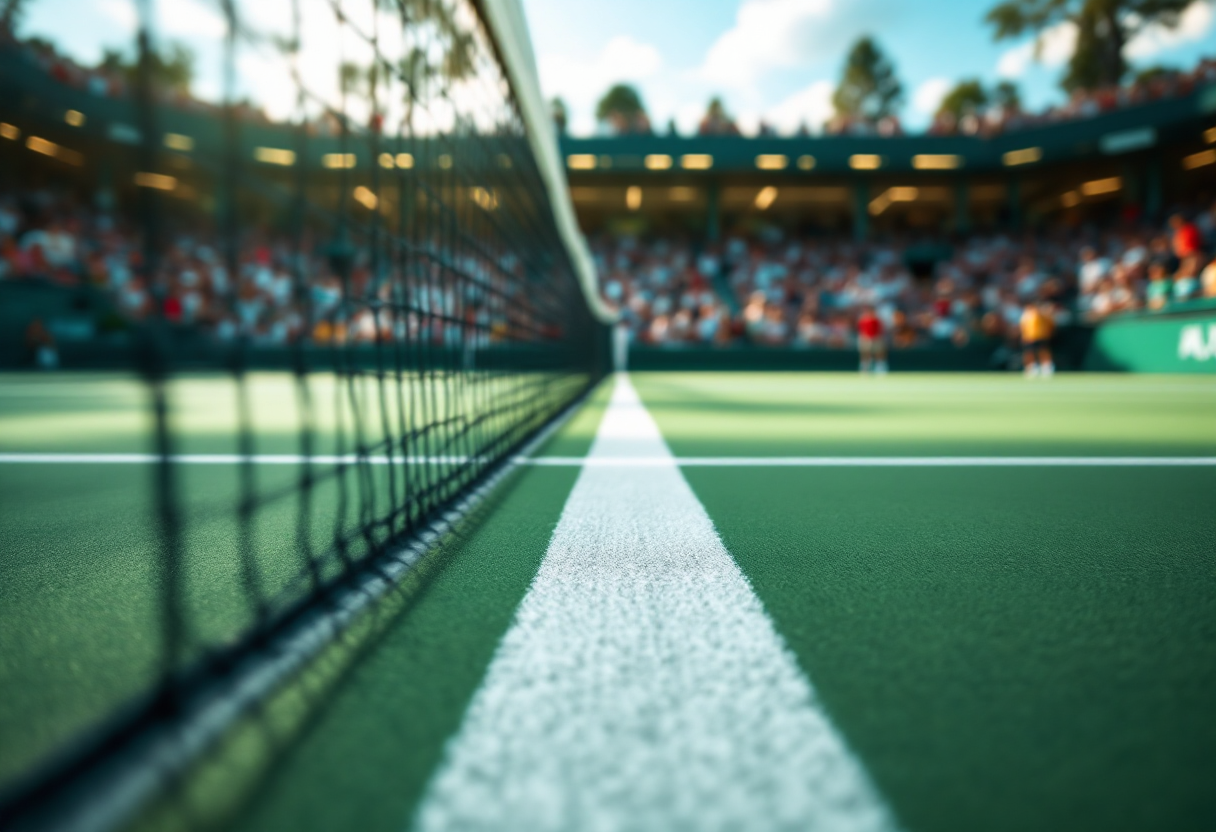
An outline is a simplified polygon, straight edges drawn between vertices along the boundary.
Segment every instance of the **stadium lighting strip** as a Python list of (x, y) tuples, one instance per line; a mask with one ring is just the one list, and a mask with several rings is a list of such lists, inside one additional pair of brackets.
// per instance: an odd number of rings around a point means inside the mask
[(875, 216), (881, 215), (893, 202), (913, 202), (921, 195), (918, 187), (904, 187), (894, 187), (890, 188), (870, 203), (869, 208), (870, 213)]
[(1015, 166), (1034, 163), (1040, 161), (1043, 155), (1042, 148), (1037, 147), (1028, 148), (1010, 151), (1003, 154), (1002, 161), (1005, 166)]
[(1085, 196), (1094, 196), (1103, 194), (1116, 192), (1122, 189), (1122, 181), (1121, 177), (1113, 177), (1104, 179), (1091, 181), (1083, 183), (1080, 187), (1080, 192)]
[(294, 166), (296, 155), (294, 151), (287, 149), (264, 147), (257, 147), (254, 151), (254, 158), (258, 161), (268, 164), (284, 166)]
[(81, 166), (85, 162), (82, 154), (39, 136), (31, 135), (27, 137), (26, 144), (27, 149), (59, 160), (74, 166)]
[(181, 152), (189, 152), (193, 150), (194, 146), (194, 141), (192, 137), (186, 135), (175, 133), (166, 133), (164, 137), (164, 143), (167, 148)]
[(777, 198), (778, 194), (778, 189), (772, 186), (768, 186), (759, 191), (755, 199), (755, 207), (760, 210), (764, 211), (771, 207)]
[(955, 154), (919, 154), (912, 157), (913, 168), (925, 170), (953, 170), (963, 166), (963, 158)]
[(360, 185), (355, 188), (353, 192), (353, 198), (369, 211), (375, 211), (379, 203), (379, 198), (373, 191), (365, 186)]
[(1182, 167), (1187, 170), (1190, 170), (1216, 163), (1216, 149), (1210, 149), (1184, 157), (1182, 161)]
[(326, 153), (322, 158), (322, 162), (323, 166), (329, 169), (353, 169), (356, 165), (356, 155), (353, 153)]
[(133, 181), (136, 186), (165, 191), (173, 191), (177, 185), (177, 179), (169, 175), (152, 172), (145, 172), (141, 171), (136, 173)]

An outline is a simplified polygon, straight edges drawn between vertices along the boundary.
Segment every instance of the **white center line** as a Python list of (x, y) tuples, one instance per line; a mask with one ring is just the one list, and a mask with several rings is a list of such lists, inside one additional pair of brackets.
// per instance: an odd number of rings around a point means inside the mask
[(421, 832), (588, 830), (826, 830), (854, 832), (897, 829), (894, 818), (820, 705), (809, 682), (726, 549), (626, 377), (621, 376), (588, 458), (664, 458), (667, 463), (646, 468), (588, 465), (580, 473), (539, 570), (429, 788), (415, 821)]

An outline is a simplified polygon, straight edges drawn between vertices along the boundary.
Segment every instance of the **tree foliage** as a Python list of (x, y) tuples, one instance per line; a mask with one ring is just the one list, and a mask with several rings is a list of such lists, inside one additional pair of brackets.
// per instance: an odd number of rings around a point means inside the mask
[(1039, 35), (1046, 29), (1064, 23), (1072, 23), (1078, 31), (1073, 55), (1061, 83), (1069, 91), (1118, 84), (1126, 74), (1128, 67), (1124, 53), (1127, 43), (1148, 25), (1160, 25), (1173, 29), (1192, 0), (1002, 0), (987, 13), (986, 20), (993, 27), (996, 40), (1020, 37), (1028, 33)]
[(702, 135), (737, 135), (740, 131), (719, 96), (713, 96), (708, 103), (706, 112), (699, 125), (698, 132)]
[(566, 134), (568, 126), (568, 111), (565, 103), (563, 99), (559, 97), (554, 97), (551, 101), (551, 115), (555, 128), (559, 134)]
[(28, 5), (28, 0), (0, 0), (0, 32), (13, 33), (20, 22)]
[(991, 94), (992, 103), (1007, 111), (1017, 111), (1021, 109), (1022, 103), (1020, 90), (1014, 81), (1002, 80), (995, 86)]
[(894, 113), (902, 101), (903, 91), (892, 64), (873, 39), (866, 36), (859, 39), (851, 49), (846, 59), (840, 82), (832, 97), (832, 103), (838, 115), (860, 117), (870, 120), (876, 120)]
[[(163, 49), (149, 53), (150, 75), (154, 84), (174, 92), (188, 95), (195, 76), (195, 55), (186, 45), (179, 43), (172, 43)], [(139, 61), (116, 49), (106, 49), (103, 54), (99, 67), (122, 76), (133, 85), (138, 82), (139, 70)]]
[(989, 104), (990, 99), (989, 95), (978, 78), (960, 80), (943, 98), (938, 107), (938, 114), (948, 113), (957, 119), (969, 113), (977, 113)]
[(1176, 71), (1159, 64), (1155, 64), (1144, 68), (1136, 72), (1134, 80), (1137, 84), (1146, 84), (1160, 79), (1167, 78), (1174, 74)]
[(649, 132), (649, 120), (642, 100), (638, 92), (633, 86), (626, 84), (616, 84), (609, 89), (597, 104), (596, 117), (599, 122), (608, 124), (616, 133)]

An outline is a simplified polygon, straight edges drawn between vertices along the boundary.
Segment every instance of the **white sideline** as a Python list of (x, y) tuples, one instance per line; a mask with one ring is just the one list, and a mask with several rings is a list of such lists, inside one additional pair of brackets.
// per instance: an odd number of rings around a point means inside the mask
[(589, 455), (591, 461), (627, 458), (664, 459), (644, 472), (631, 467), (590, 464), (579, 475), (538, 572), (447, 750), (414, 820), (419, 832), (593, 830), (713, 830), (746, 829), (859, 832), (897, 829), (897, 823), (817, 701), (815, 693), (719, 537), (626, 376), (621, 375)]
[[(936, 457), (673, 457), (669, 454), (603, 457), (516, 456), (511, 460), (514, 464), (544, 467), (666, 467), (674, 463), (682, 467), (1060, 467), (1216, 466), (1216, 457), (1105, 456), (1037, 457), (944, 456)], [(171, 461), (181, 464), (226, 465), (248, 462), (259, 465), (295, 465), (310, 460), (315, 464), (355, 464), (361, 460), (356, 454), (303, 456), (298, 454), (177, 454), (170, 457)], [(143, 453), (0, 453), (0, 464), (149, 464), (160, 461), (159, 455)], [(474, 458), (459, 455), (394, 457), (371, 455), (362, 459), (370, 465), (403, 464), (463, 464)]]
[[(1216, 457), (967, 457), (953, 456), (931, 457), (676, 457), (673, 462), (681, 467), (940, 467), (1037, 466), (1083, 467), (1091, 466), (1216, 466)], [(672, 458), (636, 456), (632, 457), (588, 459), (573, 457), (536, 457), (526, 460), (526, 464), (537, 466), (569, 466), (583, 464), (599, 467), (660, 467), (671, 464)]]

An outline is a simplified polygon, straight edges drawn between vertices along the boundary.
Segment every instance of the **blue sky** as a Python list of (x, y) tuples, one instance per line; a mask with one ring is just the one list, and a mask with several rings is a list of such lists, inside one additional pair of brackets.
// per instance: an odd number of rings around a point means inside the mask
[[(1061, 100), (1057, 82), (1074, 37), (1067, 26), (1048, 33), (1036, 63), (1032, 41), (994, 43), (983, 17), (996, 0), (524, 0), (546, 95), (563, 97), (571, 111), (573, 133), (594, 133), (594, 103), (611, 82), (628, 81), (638, 86), (657, 126), (674, 117), (681, 131), (692, 131), (710, 96), (719, 93), (747, 131), (763, 118), (784, 131), (793, 131), (803, 119), (815, 130), (830, 113), (829, 95), (849, 45), (861, 34), (873, 35), (892, 57), (905, 88), (904, 126), (914, 130), (925, 127), (942, 94), (958, 78), (978, 76), (991, 84), (1006, 77), (1018, 82), (1030, 107), (1039, 108)], [(1148, 31), (1129, 46), (1135, 65), (1192, 66), (1202, 54), (1216, 56), (1216, 10), (1210, 0), (1196, 0), (1176, 32)]]
[[(657, 126), (675, 118), (681, 132), (693, 131), (711, 95), (721, 95), (746, 132), (765, 119), (783, 132), (793, 132), (803, 121), (816, 130), (830, 114), (830, 95), (848, 46), (863, 33), (873, 35), (890, 55), (905, 86), (904, 124), (913, 131), (926, 126), (941, 96), (957, 78), (977, 76), (989, 83), (1008, 77), (1018, 82), (1030, 107), (1039, 108), (1062, 99), (1057, 82), (1071, 47), (1072, 32), (1065, 26), (1047, 33), (1037, 62), (1032, 41), (994, 43), (982, 17), (995, 0), (524, 0), (545, 93), (566, 99), (575, 134), (595, 133), (594, 103), (613, 82), (625, 81), (637, 84)], [(130, 43), (136, 17), (134, 0), (33, 0), (22, 31), (47, 37), (83, 61), (97, 61), (103, 47)], [(199, 58), (196, 92), (211, 99), (220, 95), (223, 24), (217, 0), (151, 0), (165, 35), (192, 46)], [(1216, 0), (1195, 0), (1176, 32), (1148, 31), (1129, 45), (1134, 64), (1190, 67), (1203, 55), (1216, 56)], [(324, 59), (303, 67), (313, 88), (334, 88), (338, 56), (357, 58), (358, 43), (337, 43), (327, 0), (304, 0), (306, 37)], [(291, 85), (272, 61), (257, 62), (254, 56), (240, 68), (256, 100), (291, 105)], [(237, 7), (272, 29), (290, 18), (291, 0), (245, 0)], [(351, 13), (371, 10), (371, 0), (344, 0)]]

